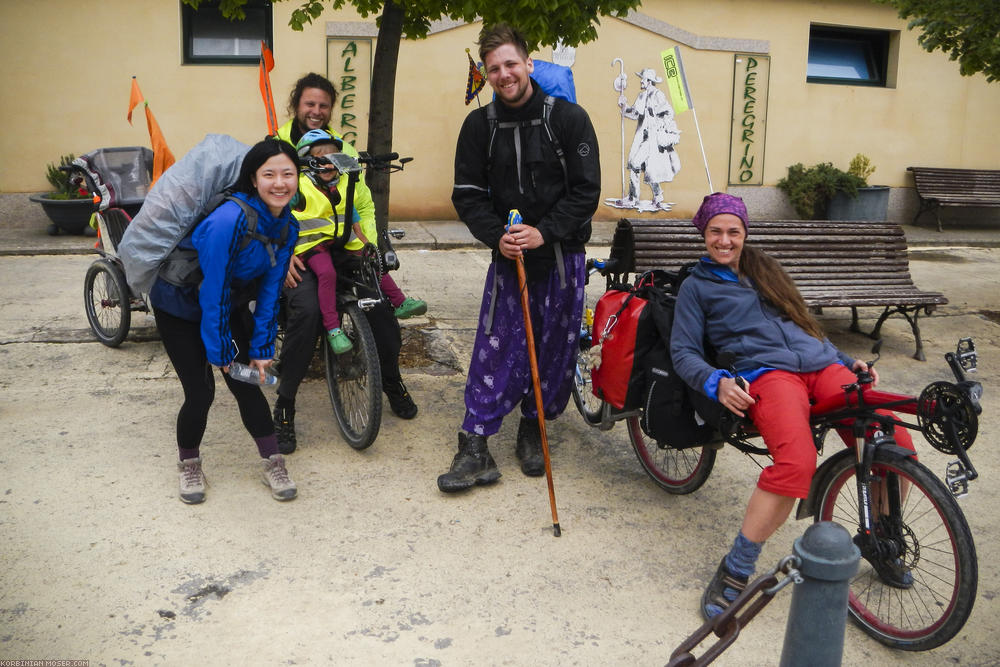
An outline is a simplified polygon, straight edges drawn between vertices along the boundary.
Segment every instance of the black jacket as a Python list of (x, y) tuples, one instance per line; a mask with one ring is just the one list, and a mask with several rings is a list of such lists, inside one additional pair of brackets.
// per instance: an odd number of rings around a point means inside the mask
[[(469, 113), (459, 134), (455, 160), (455, 185), (451, 199), (460, 217), (476, 238), (494, 250), (494, 258), (500, 257), (498, 247), (510, 209), (519, 208), (524, 223), (537, 227), (546, 243), (526, 253), (525, 262), (530, 274), (551, 267), (554, 257), (553, 243), (561, 242), (564, 252), (582, 251), (591, 234), (591, 219), (600, 201), (600, 164), (596, 134), (587, 113), (581, 106), (557, 98), (550, 117), (550, 125), (564, 153), (566, 174), (542, 125), (497, 130), (494, 140), (492, 160), (488, 159), (490, 127), (485, 106)], [(498, 122), (541, 120), (546, 95), (532, 78), (533, 95), (524, 106), (512, 110), (496, 100)], [(521, 132), (521, 170), (517, 169), (513, 136), (514, 131)]]

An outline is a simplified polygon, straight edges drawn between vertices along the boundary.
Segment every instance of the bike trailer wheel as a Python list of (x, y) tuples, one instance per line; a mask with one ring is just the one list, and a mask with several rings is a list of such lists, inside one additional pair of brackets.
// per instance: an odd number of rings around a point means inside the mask
[(382, 412), (382, 386), (379, 359), (374, 338), (368, 321), (360, 307), (354, 302), (340, 304), (341, 328), (353, 342), (353, 348), (344, 354), (336, 355), (324, 339), (323, 344), (327, 384), (330, 398), (336, 420), (344, 438), (352, 448), (360, 450), (369, 447), (375, 440), (379, 432)]
[(131, 316), (130, 295), (123, 270), (115, 263), (107, 259), (100, 259), (92, 263), (86, 274), (84, 288), (84, 302), (87, 318), (92, 331), (100, 342), (110, 347), (117, 347), (123, 342), (129, 331)]

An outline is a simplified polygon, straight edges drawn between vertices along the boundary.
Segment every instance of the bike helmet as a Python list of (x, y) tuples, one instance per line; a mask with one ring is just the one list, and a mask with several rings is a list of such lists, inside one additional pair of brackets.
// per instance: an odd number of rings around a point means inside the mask
[(310, 149), (315, 145), (329, 143), (335, 144), (340, 151), (343, 146), (343, 141), (335, 137), (329, 131), (322, 129), (314, 129), (303, 134), (296, 146), (296, 150), (300, 158), (308, 156)]

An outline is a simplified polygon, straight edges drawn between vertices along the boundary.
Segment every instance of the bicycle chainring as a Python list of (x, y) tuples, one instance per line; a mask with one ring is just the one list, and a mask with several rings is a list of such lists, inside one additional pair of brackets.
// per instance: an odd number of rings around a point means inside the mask
[(953, 431), (959, 445), (966, 451), (974, 443), (978, 432), (978, 414), (970, 399), (951, 382), (939, 381), (926, 386), (918, 399), (917, 412), (918, 423), (927, 441), (940, 452), (951, 455), (958, 454), (948, 432)]

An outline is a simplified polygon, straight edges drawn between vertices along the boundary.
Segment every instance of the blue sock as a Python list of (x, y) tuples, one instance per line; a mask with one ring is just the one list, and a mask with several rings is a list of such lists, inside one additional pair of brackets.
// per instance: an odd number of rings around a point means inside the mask
[[(734, 576), (749, 578), (754, 573), (756, 562), (762, 550), (764, 542), (757, 543), (751, 541), (739, 532), (730, 551), (724, 560), (725, 568)], [(730, 587), (724, 587), (722, 597), (731, 602), (737, 598), (740, 592)], [(716, 605), (710, 604), (705, 607), (710, 618), (720, 613), (724, 610)]]
[(742, 577), (749, 577), (754, 573), (756, 562), (762, 550), (763, 542), (757, 543), (751, 541), (739, 532), (729, 553), (726, 557), (726, 568), (731, 574)]

